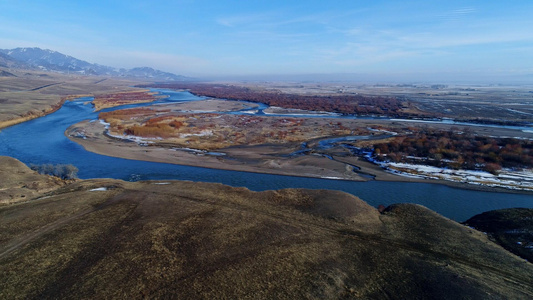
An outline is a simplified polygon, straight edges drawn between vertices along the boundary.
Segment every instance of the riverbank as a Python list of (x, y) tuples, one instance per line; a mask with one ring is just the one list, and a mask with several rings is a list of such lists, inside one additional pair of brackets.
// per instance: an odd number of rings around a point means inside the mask
[(28, 121), (41, 117), (42, 117), (55, 112), (60, 109), (67, 99), (68, 98), (62, 98), (59, 102), (53, 105), (50, 108), (46, 109), (41, 110), (43, 111), (37, 112), (31, 111), (26, 113), (22, 116), (17, 118), (15, 118), (8, 120), (0, 121), (0, 130), (2, 129)]

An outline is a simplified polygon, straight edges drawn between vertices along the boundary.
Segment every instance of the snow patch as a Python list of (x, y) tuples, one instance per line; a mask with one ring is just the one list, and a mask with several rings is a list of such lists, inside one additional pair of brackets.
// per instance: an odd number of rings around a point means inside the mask
[(101, 119), (99, 119), (99, 123), (105, 126), (106, 129), (108, 129), (110, 125), (110, 123), (108, 123)]
[(326, 179), (340, 180), (344, 179), (340, 177), (328, 176), (322, 176), (319, 178)]
[(370, 128), (372, 127), (367, 127), (368, 130), (375, 132), (381, 132), (387, 134), (392, 135), (394, 136), (399, 134), (396, 132), (380, 129)]
[(389, 162), (387, 163), (381, 163), (381, 166), (386, 168), (390, 172), (398, 175), (416, 178), (423, 178), (443, 180), (495, 187), (500, 187), (519, 190), (529, 190), (533, 191), (533, 170), (518, 171), (507, 169), (501, 170), (498, 176), (484, 171), (466, 170), (455, 170), (419, 164), (397, 163)]
[(201, 133), (193, 134), (181, 134), (179, 135), (181, 139), (182, 138), (192, 136), (212, 136), (213, 134), (212, 130), (203, 130), (199, 132)]
[(132, 135), (126, 135), (124, 134), (120, 135), (116, 135), (112, 134), (108, 131), (107, 130), (106, 134), (111, 137), (118, 139), (121, 139), (127, 141), (134, 142), (141, 146), (146, 146), (146, 145), (154, 143), (153, 139), (154, 140), (161, 140), (163, 139), (159, 137), (155, 138), (145, 138)]

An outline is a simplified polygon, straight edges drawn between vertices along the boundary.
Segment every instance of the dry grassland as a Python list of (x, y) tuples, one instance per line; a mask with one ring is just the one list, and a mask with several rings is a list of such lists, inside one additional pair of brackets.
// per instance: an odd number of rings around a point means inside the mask
[(92, 96), (105, 93), (128, 91), (135, 91), (140, 89), (129, 87), (140, 82), (95, 77), (68, 75), (53, 73), (47, 73), (32, 71), (18, 71), (9, 71), (18, 77), (0, 77), (0, 128), (4, 128), (10, 126), (48, 114), (60, 108), (63, 101), (74, 98), (84, 96)]
[(291, 189), (278, 191), (257, 192), (215, 184), (171, 181), (130, 183), (117, 180), (100, 179), (80, 181), (58, 188), (28, 202), (0, 207), (0, 298), (21, 298), (196, 298), (314, 299), (355, 298), (491, 299), (532, 297), (533, 266), (497, 246), (482, 233), (449, 220), (421, 206), (408, 204), (390, 206), (381, 213), (357, 198), (341, 192)]

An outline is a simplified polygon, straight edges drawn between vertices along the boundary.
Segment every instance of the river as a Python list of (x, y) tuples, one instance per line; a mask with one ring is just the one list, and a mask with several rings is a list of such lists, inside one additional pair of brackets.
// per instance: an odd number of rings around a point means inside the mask
[[(127, 180), (184, 180), (222, 183), (233, 186), (244, 187), (257, 191), (286, 188), (307, 188), (341, 190), (357, 196), (374, 206), (381, 204), (386, 206), (395, 203), (415, 203), (423, 205), (449, 218), (459, 221), (463, 221), (481, 212), (496, 209), (514, 207), (524, 207), (533, 208), (533, 199), (532, 195), (477, 191), (454, 188), (437, 184), (390, 182), (371, 181), (367, 182), (358, 182), (274, 175), (211, 169), (169, 164), (129, 160), (105, 156), (89, 152), (67, 138), (64, 133), (68, 127), (83, 120), (97, 119), (97, 114), (88, 102), (91, 98), (83, 98), (75, 101), (67, 102), (55, 113), (7, 128), (0, 131), (0, 155), (11, 156), (27, 164), (59, 163), (64, 164), (72, 164), (79, 168), (79, 177), (83, 179), (94, 178), (113, 178)], [(123, 106), (119, 108), (143, 106), (185, 101), (195, 101), (204, 99), (185, 92), (159, 90), (170, 97), (150, 104)], [(113, 110), (118, 108), (106, 109)]]

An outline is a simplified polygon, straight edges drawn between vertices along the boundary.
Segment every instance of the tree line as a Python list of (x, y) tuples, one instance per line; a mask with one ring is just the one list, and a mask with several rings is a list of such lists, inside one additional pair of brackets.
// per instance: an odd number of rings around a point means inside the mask
[(373, 145), (375, 157), (379, 160), (384, 161), (420, 163), (420, 158), (424, 158), (423, 163), (428, 165), (458, 169), (483, 170), (494, 173), (503, 168), (521, 169), (526, 168), (533, 168), (533, 141), (509, 138), (497, 138), (482, 136), (476, 136), (467, 132), (449, 131), (441, 131), (429, 129), (413, 133), (409, 136), (397, 137), (386, 143), (381, 143)]
[(347, 95), (304, 95), (284, 93), (279, 91), (259, 90), (239, 86), (218, 84), (184, 83), (171, 83), (167, 84), (163, 84), (149, 85), (155, 87), (174, 89), (186, 89), (195, 94), (209, 97), (233, 100), (244, 100), (266, 104), (272, 106), (287, 108), (308, 110), (333, 112), (347, 114), (369, 115), (406, 116), (402, 109), (405, 103), (395, 97), (379, 96)]
[(55, 176), (65, 180), (69, 179), (73, 179), (77, 178), (77, 174), (79, 170), (78, 168), (71, 164), (55, 164), (57, 165), (49, 164), (31, 164), (30, 167), (32, 170), (36, 171), (40, 174)]

